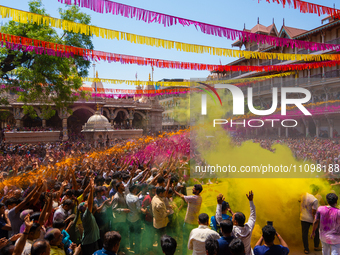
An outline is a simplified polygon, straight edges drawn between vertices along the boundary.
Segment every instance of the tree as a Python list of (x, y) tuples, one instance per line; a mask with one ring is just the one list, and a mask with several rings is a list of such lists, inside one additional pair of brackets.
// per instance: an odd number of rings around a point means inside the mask
[[(81, 77), (87, 76), (90, 62), (79, 56), (69, 57), (71, 58), (51, 56), (44, 54), (39, 55), (33, 52), (27, 52), (11, 50), (4, 47), (0, 49), (0, 77), (4, 81), (5, 87), (0, 93), (0, 104), (4, 104), (8, 103), (8, 97), (5, 92), (10, 92), (18, 95), (21, 102), (25, 103), (25, 113), (31, 113), (34, 117), (34, 111), (30, 103), (35, 102), (40, 102), (42, 106), (43, 115), (48, 118), (55, 114), (55, 108), (67, 108), (80, 96), (85, 98), (86, 94), (78, 91), (82, 84)], [(56, 30), (46, 25), (29, 24), (22, 24), (10, 21), (1, 27), (1, 32), (35, 39), (85, 48), (89, 49), (93, 49), (93, 45), (90, 36), (63, 31), (60, 36)], [(91, 20), (90, 16), (81, 12), (78, 7), (72, 6), (65, 10), (59, 9), (60, 18), (86, 24), (90, 24)], [(29, 11), (35, 13), (48, 16), (45, 9), (42, 6), (41, 0), (34, 0), (29, 2)]]

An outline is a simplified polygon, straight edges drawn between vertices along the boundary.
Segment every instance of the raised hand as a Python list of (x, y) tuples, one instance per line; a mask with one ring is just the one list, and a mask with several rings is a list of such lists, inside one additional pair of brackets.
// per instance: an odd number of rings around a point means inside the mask
[(26, 232), (30, 230), (30, 229), (33, 225), (33, 221), (34, 220), (30, 221), (30, 215), (28, 215), (30, 214), (26, 215), (25, 220), (24, 218), (25, 230)]
[(77, 255), (81, 253), (81, 244), (80, 244), (75, 248), (74, 253), (74, 255)]
[(253, 197), (254, 195), (252, 191), (250, 191), (248, 195), (247, 193), (246, 195), (249, 201), (253, 201)]
[(19, 239), (22, 235), (22, 233), (18, 233), (18, 234), (13, 235), (9, 240), (13, 242), (14, 242)]
[(62, 182), (62, 186), (64, 187), (68, 185), (68, 181), (66, 180)]
[(220, 194), (217, 196), (217, 200), (218, 204), (222, 204), (225, 199), (222, 194)]

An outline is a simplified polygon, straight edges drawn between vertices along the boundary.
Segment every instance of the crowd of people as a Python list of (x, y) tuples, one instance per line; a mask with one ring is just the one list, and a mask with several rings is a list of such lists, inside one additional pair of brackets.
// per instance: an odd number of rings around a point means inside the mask
[(44, 127), (40, 126), (34, 127), (20, 127), (20, 128), (13, 126), (8, 125), (7, 127), (3, 129), (3, 132), (31, 132), (48, 131), (61, 131), (61, 128), (58, 129), (53, 127)]
[[(292, 151), (295, 157), (300, 160), (309, 160), (318, 164), (322, 164), (326, 165), (331, 164), (340, 164), (340, 145), (339, 141), (331, 139), (309, 138), (254, 138), (250, 139), (255, 143), (258, 143), (264, 148), (271, 151), (274, 151), (273, 146), (275, 144), (283, 144), (289, 147)], [(238, 146), (250, 138), (233, 137), (233, 142)]]
[[(150, 137), (122, 142), (104, 151), (86, 145), (80, 142), (73, 142), (27, 145), (3, 145), (0, 160), (0, 254), (8, 255), (13, 254), (56, 254), (60, 255), (83, 254), (157, 254), (187, 254), (191, 249), (193, 254), (233, 254), (289, 254), (288, 245), (269, 222), (262, 230), (262, 236), (255, 245), (251, 245), (252, 234), (256, 221), (256, 211), (254, 203), (254, 195), (251, 190), (244, 198), (249, 200), (250, 216), (246, 219), (244, 212), (234, 212), (221, 194), (217, 196), (216, 211), (215, 215), (209, 215), (201, 211), (203, 186), (198, 183), (191, 185), (188, 179), (190, 159), (189, 138), (184, 131), (172, 134), (163, 134), (158, 138)], [(328, 205), (315, 207), (315, 200), (310, 197), (301, 202), (301, 208), (312, 214), (311, 218), (301, 218), (304, 239), (309, 228), (313, 225), (313, 234), (317, 233), (319, 224), (320, 238), (325, 255), (330, 250), (339, 251), (340, 227), (338, 221), (340, 214), (337, 208), (337, 197), (333, 192), (326, 196)], [(290, 147), (298, 158), (307, 158), (319, 162), (323, 160), (339, 158), (339, 145), (330, 140), (313, 140), (305, 139), (297, 141), (293, 139), (275, 140), (253, 139), (264, 148), (271, 150), (274, 142), (285, 143)], [(242, 142), (241, 138), (233, 138), (236, 144)], [(188, 196), (188, 186), (192, 186), (192, 190)], [(275, 237), (281, 245), (274, 245)], [(308, 242), (304, 252), (309, 253)], [(315, 242), (315, 249), (319, 248)]]

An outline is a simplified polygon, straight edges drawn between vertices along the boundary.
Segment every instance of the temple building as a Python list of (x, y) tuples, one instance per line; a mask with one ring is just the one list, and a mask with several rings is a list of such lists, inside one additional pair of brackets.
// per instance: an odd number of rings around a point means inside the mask
[[(81, 133), (83, 127), (90, 117), (94, 115), (97, 109), (109, 122), (113, 130), (129, 130), (134, 129), (143, 130), (144, 134), (152, 132), (155, 133), (162, 131), (162, 116), (163, 108), (159, 103), (157, 98), (143, 98), (143, 100), (136, 100), (133, 98), (108, 98), (104, 97), (92, 98), (88, 101), (80, 99), (71, 106), (72, 114), (70, 114), (64, 109), (56, 109), (56, 114), (49, 119), (44, 119), (41, 111), (42, 106), (39, 102), (31, 103), (35, 110), (37, 117), (33, 120), (29, 115), (25, 115), (22, 108), (24, 104), (17, 101), (18, 96), (8, 93), (7, 96), (10, 104), (0, 106), (0, 110), (2, 113), (6, 112), (6, 117), (0, 119), (1, 128), (14, 127), (21, 131), (26, 129), (29, 130), (43, 128), (62, 131), (62, 140), (66, 141), (73, 136)], [(96, 83), (97, 88), (103, 88), (102, 83)], [(121, 132), (124, 139), (129, 138)], [(96, 86), (92, 83), (91, 87)]]
[[(282, 77), (272, 78), (250, 83), (240, 87), (247, 98), (247, 87), (253, 87), (253, 105), (259, 109), (270, 109), (272, 105), (272, 88), (278, 88), (278, 97), (280, 102), (281, 87), (301, 87), (306, 89), (311, 92), (312, 98), (308, 103), (312, 103), (311, 107), (305, 107), (310, 110), (321, 109), (316, 103), (323, 107), (321, 111), (313, 112), (312, 116), (307, 116), (302, 114), (288, 115), (287, 118), (294, 119), (299, 123), (295, 128), (288, 128), (277, 125), (271, 128), (271, 123), (266, 123), (262, 128), (245, 128), (247, 129), (236, 128), (241, 132), (245, 132), (245, 135), (252, 136), (257, 135), (289, 137), (304, 136), (336, 138), (340, 129), (340, 109), (340, 86), (340, 68), (338, 64), (322, 67), (314, 69), (310, 69), (294, 71), (290, 76)], [(248, 30), (244, 27), (244, 31), (284, 38), (294, 39), (303, 41), (333, 44), (340, 44), (340, 20), (328, 17), (322, 20), (322, 25), (311, 30), (306, 30), (298, 28), (286, 26), (283, 20), (283, 24), (279, 30), (274, 22), (268, 26), (262, 25), (258, 22), (252, 29)], [(338, 54), (338, 51), (328, 50), (311, 50), (292, 47), (283, 47), (267, 45), (260, 42), (252, 42), (245, 40), (237, 40), (231, 45), (242, 50), (249, 51), (275, 53), (308, 54)], [(259, 72), (251, 71), (244, 72), (240, 71), (232, 72), (233, 71), (223, 72), (215, 71), (207, 78), (211, 80), (225, 80), (249, 78), (277, 74), (283, 72), (273, 71), (268, 72), (264, 71)], [(252, 58), (248, 59), (242, 57), (235, 61), (229, 63), (229, 65), (242, 66), (254, 66), (283, 65), (305, 63), (304, 61), (292, 60), (287, 61), (275, 59), (266, 60)], [(294, 94), (295, 98), (299, 98), (300, 94)], [(325, 108), (333, 106), (332, 110)], [(236, 121), (238, 116), (234, 116)]]

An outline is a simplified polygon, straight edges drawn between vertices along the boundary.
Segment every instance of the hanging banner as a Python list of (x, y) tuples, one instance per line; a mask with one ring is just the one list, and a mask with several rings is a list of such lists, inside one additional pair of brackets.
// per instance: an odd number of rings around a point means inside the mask
[(69, 21), (36, 14), (2, 6), (0, 4), (0, 13), (3, 18), (12, 18), (13, 21), (25, 24), (30, 23), (41, 25), (51, 26), (57, 28), (76, 33), (81, 33), (87, 35), (100, 37), (108, 39), (126, 40), (132, 43), (151, 46), (160, 47), (167, 49), (175, 49), (179, 51), (197, 53), (201, 54), (208, 53), (211, 55), (240, 58), (243, 57), (247, 59), (253, 58), (266, 59), (293, 60), (313, 61), (336, 60), (340, 60), (340, 58), (335, 59), (334, 55), (295, 54), (258, 52), (237, 50), (185, 43), (149, 37), (97, 27)]
[(86, 77), (81, 80), (84, 82), (100, 82), (112, 84), (120, 84), (124, 83), (128, 85), (132, 85), (136, 86), (141, 85), (145, 86), (158, 84), (162, 86), (190, 86), (190, 81), (180, 82), (164, 82), (146, 81), (126, 80), (110, 79), (94, 78), (90, 78)]
[[(325, 15), (329, 15), (335, 18), (339, 18), (340, 10), (338, 9), (333, 8), (304, 1), (298, 0), (272, 0), (273, 4), (275, 2), (282, 5), (284, 9), (287, 5), (292, 8), (297, 9), (302, 13), (305, 13), (318, 14), (318, 16)], [(270, 0), (266, 0), (266, 2), (270, 3), (271, 1)], [(260, 2), (260, 1), (261, 0), (257, 1)]]
[[(13, 50), (19, 50), (62, 57), (74, 57), (75, 55), (82, 56), (88, 60), (96, 61), (99, 60), (104, 60), (110, 62), (118, 62), (122, 64), (130, 64), (147, 65), (160, 68), (182, 69), (197, 70), (203, 70), (224, 72), (231, 71), (256, 71), (258, 72), (263, 71), (267, 72), (274, 71), (287, 71), (313, 69), (323, 67), (329, 67), (334, 66), (340, 63), (340, 54), (324, 55), (312, 55), (315, 56), (328, 56), (330, 61), (295, 64), (281, 65), (248, 66), (242, 66), (218, 65), (173, 61), (126, 55), (105, 52), (59, 44), (24, 37), (0, 33), (0, 38), (1, 46)], [(279, 55), (271, 55), (270, 57), (283, 59), (283, 55), (280, 52)]]
[[(197, 86), (199, 83), (187, 81), (183, 82), (160, 82), (146, 81), (124, 80), (112, 79), (94, 78), (90, 78), (86, 77), (81, 79), (84, 82), (100, 82), (114, 84), (124, 84), (136, 86), (141, 85), (146, 85), (144, 86), (159, 84), (162, 86), (187, 86), (185, 87), (193, 86)], [(240, 83), (249, 81), (253, 81), (267, 79), (271, 78), (289, 76), (295, 74), (294, 72), (288, 72), (286, 73), (282, 73), (273, 75), (269, 75), (257, 77), (246, 78), (240, 79), (218, 80), (208, 80), (204, 82), (210, 84), (225, 83)]]
[[(228, 39), (234, 40), (238, 39), (242, 41), (246, 41), (257, 42), (274, 46), (285, 47), (293, 47), (313, 50), (327, 50), (325, 49), (339, 50), (339, 45), (303, 41), (286, 38), (281, 38), (262, 34), (258, 34), (214, 25), (192, 20), (182, 18), (152, 11), (139, 8), (111, 1), (107, 0), (79, 0), (75, 1), (69, 0), (57, 0), (61, 3), (64, 3), (69, 5), (73, 4), (78, 6), (87, 8), (100, 13), (110, 13), (114, 15), (119, 15), (128, 18), (132, 18), (149, 23), (158, 23), (163, 25), (166, 27), (178, 24), (185, 26), (193, 25), (202, 32), (206, 34), (222, 37), (226, 37)], [(331, 13), (331, 9), (336, 10), (332, 8), (329, 8)], [(287, 1), (280, 0), (285, 3)], [(324, 13), (327, 13), (326, 8)]]
[[(106, 93), (121, 94), (142, 94), (140, 95), (147, 94), (151, 94), (164, 93), (162, 94), (172, 93), (187, 92), (191, 90), (188, 88), (183, 88), (169, 89), (149, 90), (143, 90), (139, 89), (135, 90), (119, 89), (99, 88), (97, 88), (97, 92), (101, 93), (102, 92)], [(95, 92), (95, 89), (91, 87), (81, 87), (80, 90), (84, 91)]]

